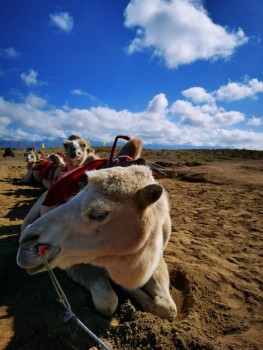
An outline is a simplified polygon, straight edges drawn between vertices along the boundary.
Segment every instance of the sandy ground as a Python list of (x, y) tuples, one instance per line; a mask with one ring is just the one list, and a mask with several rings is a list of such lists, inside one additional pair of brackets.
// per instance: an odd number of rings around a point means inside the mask
[[(76, 314), (89, 327), (112, 349), (154, 349), (158, 350), (179, 349), (223, 349), (263, 349), (263, 288), (262, 284), (263, 240), (263, 160), (257, 159), (236, 160), (204, 161), (199, 157), (198, 162), (178, 162), (177, 151), (144, 151), (143, 156), (150, 161), (162, 160), (173, 165), (178, 176), (160, 181), (169, 193), (170, 198), (173, 233), (165, 255), (169, 268), (171, 279), (171, 291), (179, 310), (178, 318), (172, 322), (160, 319), (141, 310), (135, 302), (115, 286), (120, 302), (117, 310), (112, 318), (103, 317), (95, 312), (89, 292), (66, 277), (63, 271), (56, 269), (55, 272)], [(57, 298), (49, 277), (46, 273), (35, 276), (30, 276), (16, 265), (16, 254), (21, 223), (32, 205), (44, 190), (37, 184), (25, 185), (21, 181), (26, 171), (26, 164), (22, 151), (17, 151), (15, 158), (4, 158), (0, 154), (0, 224), (0, 349), (42, 350), (101, 349), (98, 345), (75, 324), (73, 320), (64, 323), (60, 316), (64, 311)]]

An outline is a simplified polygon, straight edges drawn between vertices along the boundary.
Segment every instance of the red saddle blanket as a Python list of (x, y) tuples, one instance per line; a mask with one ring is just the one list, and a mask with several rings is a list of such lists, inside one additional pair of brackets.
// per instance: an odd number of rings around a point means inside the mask
[(52, 172), (52, 169), (54, 173), (55, 169), (56, 168), (54, 168), (52, 163), (49, 163), (39, 171), (39, 177), (42, 179), (47, 179), (49, 178), (49, 174)]
[(34, 170), (42, 171), (43, 170), (48, 166), (49, 166), (50, 162), (46, 160), (42, 160), (34, 166), (33, 169)]
[(85, 172), (91, 170), (96, 169), (100, 169), (107, 161), (107, 159), (98, 159), (100, 160), (95, 160), (88, 164), (75, 169), (67, 173), (62, 177), (57, 180), (48, 191), (44, 201), (43, 200), (43, 205), (51, 207), (51, 206), (58, 205), (65, 203), (71, 198), (79, 192), (85, 182), (87, 178)]

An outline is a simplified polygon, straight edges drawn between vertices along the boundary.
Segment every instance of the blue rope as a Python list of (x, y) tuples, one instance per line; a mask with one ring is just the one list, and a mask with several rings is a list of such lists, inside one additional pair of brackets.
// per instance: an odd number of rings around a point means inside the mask
[(87, 327), (83, 324), (71, 310), (71, 307), (66, 296), (59, 283), (54, 273), (50, 267), (44, 255), (46, 249), (47, 251), (48, 247), (49, 246), (43, 245), (43, 246), (39, 248), (40, 255), (42, 258), (44, 264), (50, 276), (52, 282), (57, 293), (59, 298), (58, 301), (63, 304), (63, 305), (67, 311), (65, 311), (63, 319), (65, 323), (66, 322), (71, 318), (73, 318), (76, 323), (87, 333), (99, 344), (106, 350), (110, 350), (110, 348), (102, 341)]
[(89, 328), (85, 326), (79, 318), (73, 313), (69, 311), (65, 311), (64, 314), (64, 320), (66, 323), (69, 319), (73, 318), (76, 323), (87, 333), (98, 343), (105, 349), (108, 350), (110, 350), (110, 348), (94, 334)]

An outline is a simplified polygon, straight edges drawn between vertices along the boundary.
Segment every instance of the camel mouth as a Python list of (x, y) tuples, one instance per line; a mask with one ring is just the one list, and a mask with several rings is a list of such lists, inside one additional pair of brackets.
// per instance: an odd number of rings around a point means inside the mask
[(30, 275), (33, 275), (38, 273), (44, 270), (45, 268), (44, 264), (41, 264), (37, 266), (32, 268), (26, 268), (26, 272)]
[(75, 159), (77, 158), (77, 159), (82, 157), (82, 154), (77, 152), (73, 152), (67, 155), (70, 157), (68, 158)]
[(46, 271), (48, 267), (49, 268), (52, 269), (56, 267), (56, 264), (54, 264), (54, 261), (60, 253), (61, 249), (57, 248), (53, 249), (53, 250), (51, 253), (51, 255), (47, 253), (45, 258), (46, 262), (47, 263), (42, 262), (36, 266), (32, 267), (26, 267), (26, 270), (29, 275), (31, 275), (38, 274), (38, 273)]
[[(39, 251), (40, 245), (36, 245), (28, 248), (22, 247), (21, 246), (18, 252), (17, 261), (18, 265), (26, 270), (29, 275), (33, 275), (47, 270), (44, 260)], [(56, 263), (55, 261), (62, 249), (58, 247), (49, 246), (49, 247), (44, 254), (45, 260), (51, 269), (56, 267)]]

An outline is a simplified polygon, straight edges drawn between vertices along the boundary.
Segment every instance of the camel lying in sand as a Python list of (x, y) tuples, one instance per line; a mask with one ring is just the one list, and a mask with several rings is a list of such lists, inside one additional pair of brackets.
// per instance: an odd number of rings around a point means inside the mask
[(62, 153), (54, 153), (50, 155), (45, 160), (40, 152), (36, 153), (33, 151), (29, 151), (26, 155), (26, 160), (28, 164), (28, 169), (27, 174), (23, 177), (23, 182), (28, 183), (33, 179), (37, 181), (38, 183), (42, 183), (46, 189), (49, 189), (60, 176), (61, 169), (65, 168), (66, 164)]
[[(163, 258), (163, 252), (168, 242), (171, 232), (168, 198), (163, 188), (156, 183), (148, 167), (137, 165), (132, 165), (128, 167), (118, 167), (106, 169), (87, 171), (88, 183), (81, 192), (64, 204), (52, 210), (27, 227), (21, 234), (19, 251), (17, 257), (18, 265), (26, 269), (29, 274), (35, 274), (45, 270), (38, 250), (39, 246), (46, 244), (50, 247), (45, 256), (52, 268), (67, 269), (76, 264), (90, 264), (104, 268), (112, 280), (126, 289), (142, 306), (146, 310), (164, 318), (173, 318), (176, 314), (176, 306), (169, 292), (169, 274)], [(116, 295), (109, 283), (103, 285), (92, 294), (95, 305), (101, 303), (99, 310), (106, 310), (113, 294), (116, 301)], [(80, 271), (86, 265), (79, 265)], [(84, 275), (82, 283), (85, 285)]]
[(77, 135), (71, 135), (68, 139), (64, 141), (65, 158), (61, 153), (54, 153), (45, 160), (44, 157), (40, 158), (40, 151), (36, 154), (34, 151), (30, 151), (26, 154), (26, 158), (28, 165), (28, 172), (24, 177), (23, 182), (27, 183), (34, 179), (38, 182), (43, 184), (45, 188), (49, 189), (57, 179), (64, 175), (65, 173), (94, 160), (98, 158), (95, 154), (95, 151), (91, 147), (90, 143), (81, 137)]
[(44, 160), (39, 152), (37, 153), (34, 151), (32, 150), (26, 153), (27, 168), (27, 172), (23, 179), (24, 184), (25, 183), (28, 183), (32, 181), (33, 179), (39, 183), (42, 183), (42, 179), (39, 175), (39, 170), (37, 169), (37, 165)]
[[(107, 273), (105, 269), (95, 267), (85, 264), (78, 264), (67, 270), (68, 274), (77, 282), (83, 285), (90, 290), (92, 295), (95, 306), (98, 310), (104, 314), (109, 315), (113, 313), (117, 306), (118, 300), (116, 295), (110, 286)], [(133, 159), (137, 159), (140, 155), (142, 146), (141, 140), (137, 139), (132, 139), (124, 145), (124, 146), (118, 154), (116, 158), (119, 159), (128, 155)], [(25, 220), (22, 226), (22, 231), (31, 223), (40, 216), (40, 206), (42, 210), (42, 215), (53, 208), (42, 206), (41, 205), (46, 196), (45, 192), (42, 196), (30, 211)], [(147, 306), (144, 307), (149, 310), (152, 308), (149, 306), (153, 302), (149, 301)], [(145, 294), (144, 299), (144, 303), (146, 303), (147, 299)], [(167, 314), (163, 314), (162, 317), (167, 317)], [(137, 294), (142, 292), (140, 291), (136, 291)], [(174, 309), (172, 314), (175, 314)], [(168, 280), (169, 282), (169, 275)]]
[(53, 164), (51, 171), (45, 174), (43, 180), (44, 185), (48, 190), (57, 180), (57, 179), (64, 175), (69, 171), (88, 163), (98, 158), (95, 154), (95, 151), (91, 147), (90, 143), (81, 137), (77, 135), (72, 134), (63, 144), (65, 152), (65, 156), (59, 153), (58, 153), (60, 157), (56, 157), (56, 158), (52, 160)]

